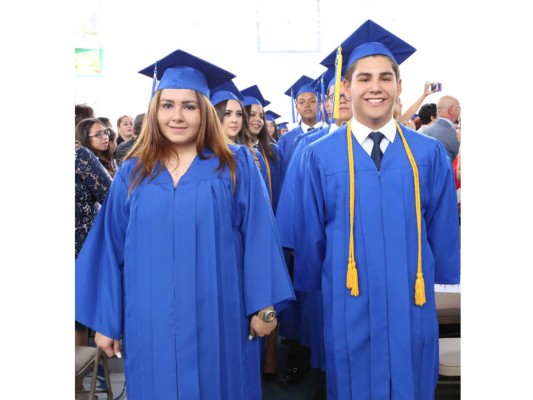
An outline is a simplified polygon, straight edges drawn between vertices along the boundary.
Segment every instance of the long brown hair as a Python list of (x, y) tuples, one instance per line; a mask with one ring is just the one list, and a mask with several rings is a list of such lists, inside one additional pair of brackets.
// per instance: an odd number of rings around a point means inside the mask
[[(168, 139), (162, 134), (157, 122), (157, 115), (160, 103), (161, 89), (154, 94), (148, 109), (145, 122), (142, 126), (140, 135), (124, 159), (139, 157), (133, 170), (129, 188), (130, 194), (147, 177), (153, 179), (162, 172), (164, 165), (163, 161), (178, 155)], [(204, 146), (212, 151), (220, 161), (216, 171), (220, 171), (227, 165), (230, 171), (232, 183), (235, 188), (236, 181), (236, 165), (233, 155), (228, 146), (229, 142), (225, 135), (221, 124), (214, 108), (205, 95), (195, 91), (196, 98), (200, 108), (201, 120), (196, 145), (196, 151), (200, 158), (207, 159), (203, 152)], [(154, 170), (159, 161), (161, 161), (158, 170)]]
[[(275, 144), (274, 140), (270, 136), (267, 129), (266, 124), (266, 120), (263, 113), (262, 121), (263, 119), (263, 125), (257, 137), (262, 150), (263, 150), (269, 161), (276, 163), (279, 161), (278, 157), (272, 148), (270, 144)], [(251, 104), (244, 107), (249, 117), (251, 112)]]

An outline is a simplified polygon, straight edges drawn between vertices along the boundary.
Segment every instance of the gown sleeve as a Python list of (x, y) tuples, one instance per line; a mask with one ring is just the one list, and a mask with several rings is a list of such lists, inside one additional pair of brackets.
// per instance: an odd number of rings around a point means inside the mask
[(325, 257), (326, 246), (325, 225), (325, 203), (322, 171), (317, 166), (318, 162), (311, 146), (306, 146), (297, 164), (297, 171), (294, 181), (294, 257), (294, 285), (296, 290), (309, 292), (321, 289), (321, 280), (322, 264)]
[(456, 188), (452, 165), (442, 144), (436, 140), (435, 154), (431, 168), (432, 183), (430, 197), (425, 213), (425, 217), (428, 241), (432, 250), (435, 262), (435, 284), (458, 284), (460, 280), (460, 265), (459, 220)]
[(76, 260), (75, 283), (75, 316), (77, 321), (106, 336), (116, 339), (120, 338), (122, 330), (122, 272), (124, 261), (124, 249), (125, 235), (128, 218), (126, 207), (128, 192), (127, 182), (124, 176), (125, 169), (121, 168), (115, 176), (108, 194), (101, 208)]
[(281, 190), (278, 207), (276, 211), (276, 219), (281, 238), (282, 246), (290, 249), (294, 249), (294, 235), (293, 231), (296, 225), (294, 223), (294, 194), (297, 183), (298, 162), (301, 156), (302, 151), (306, 141), (300, 141), (296, 146), (287, 168)]
[(263, 180), (249, 153), (241, 147), (236, 154), (237, 168), (237, 181), (235, 195), (237, 223), (243, 239), (244, 251), (244, 291), (246, 314), (250, 315), (270, 305), (274, 305), (277, 312), (281, 311), (295, 296), (284, 259), (279, 236), (268, 194)]

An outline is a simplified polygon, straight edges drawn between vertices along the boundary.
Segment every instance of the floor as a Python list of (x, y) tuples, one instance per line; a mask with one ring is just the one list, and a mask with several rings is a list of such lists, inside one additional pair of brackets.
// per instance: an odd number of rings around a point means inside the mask
[[(297, 385), (287, 388), (282, 387), (277, 380), (269, 382), (263, 382), (263, 400), (312, 400), (317, 389), (321, 374), (316, 370), (311, 370), (309, 374), (304, 378)], [(122, 400), (127, 399), (127, 392), (125, 388), (124, 375), (122, 361), (115, 358), (110, 360), (111, 382), (114, 400)], [(453, 378), (441, 377), (442, 382), (453, 382), (438, 384), (435, 394), (435, 400), (460, 400), (460, 384), (456, 384)], [(287, 346), (278, 341), (278, 371), (283, 371), (285, 367), (285, 359), (287, 352)], [(107, 394), (98, 394), (98, 400), (109, 400)], [(90, 388), (90, 377), (86, 377), (84, 383), (86, 388)], [(452, 331), (442, 332), (446, 335), (453, 335), (455, 332), (452, 327)], [(99, 385), (104, 381), (99, 379)]]

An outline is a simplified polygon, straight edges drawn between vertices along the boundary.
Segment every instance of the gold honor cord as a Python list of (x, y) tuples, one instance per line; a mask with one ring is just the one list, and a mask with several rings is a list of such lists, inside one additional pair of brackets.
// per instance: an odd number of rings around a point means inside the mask
[[(355, 175), (353, 155), (353, 149), (351, 127), (351, 120), (347, 127), (348, 156), (349, 164), (350, 194), (350, 237), (348, 261), (347, 282), (347, 288), (351, 290), (351, 296), (359, 296), (358, 280), (358, 276), (354, 254), (354, 232), (355, 194)], [(418, 251), (417, 276), (415, 286), (415, 304), (419, 306), (424, 305), (426, 301), (425, 294), (425, 288), (422, 271), (421, 228), (421, 205), (418, 169), (412, 153), (401, 128), (395, 119), (396, 126), (405, 148), (407, 156), (410, 162), (414, 178), (416, 217), (417, 219)]]
[(335, 64), (336, 69), (335, 70), (335, 89), (334, 102), (333, 119), (339, 119), (340, 96), (340, 92), (341, 76), (343, 60), (342, 53), (342, 49), (340, 45), (337, 50), (337, 54)]
[(270, 200), (272, 204), (272, 185), (270, 168), (268, 159), (266, 154), (262, 146), (260, 146), (264, 159), (267, 171), (268, 181), (268, 183), (270, 191)]

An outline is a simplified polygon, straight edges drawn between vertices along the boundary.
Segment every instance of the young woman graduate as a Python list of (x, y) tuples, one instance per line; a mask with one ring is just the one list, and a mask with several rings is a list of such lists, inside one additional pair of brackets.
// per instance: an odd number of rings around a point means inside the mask
[[(209, 101), (210, 89), (235, 76), (180, 49), (139, 72), (160, 81), (152, 97), (143, 129), (130, 154), (118, 170), (109, 193), (76, 261), (76, 319), (96, 331), (95, 341), (108, 355), (121, 357), (123, 352), (128, 399), (167, 399), (261, 399), (260, 360), (260, 342), (253, 338), (268, 335), (276, 326), (275, 315), (294, 294), (287, 271), (267, 191), (249, 151), (243, 146), (228, 145), (215, 110)], [(121, 352), (119, 338), (124, 342)]]

